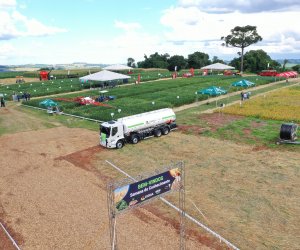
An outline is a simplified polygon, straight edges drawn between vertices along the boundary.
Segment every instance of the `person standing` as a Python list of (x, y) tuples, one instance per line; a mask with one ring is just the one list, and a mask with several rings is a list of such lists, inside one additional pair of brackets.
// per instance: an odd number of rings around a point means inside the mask
[(1, 107), (5, 107), (5, 102), (4, 97), (0, 97), (1, 98), (0, 103), (1, 101)]

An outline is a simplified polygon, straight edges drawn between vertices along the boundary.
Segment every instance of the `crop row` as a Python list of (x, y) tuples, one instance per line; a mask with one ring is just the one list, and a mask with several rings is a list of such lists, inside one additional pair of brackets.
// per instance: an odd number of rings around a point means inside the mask
[(295, 121), (300, 122), (300, 87), (296, 86), (276, 91), (272, 93), (243, 102), (242, 105), (238, 104), (227, 107), (222, 111), (226, 113), (248, 116), (260, 118), (267, 119), (289, 121)]
[[(204, 95), (197, 95), (196, 92), (201, 89), (214, 85), (224, 87), (230, 92), (234, 91), (234, 88), (231, 88), (231, 83), (239, 79), (236, 77), (224, 77), (216, 76), (214, 77), (207, 77), (179, 78), (145, 83), (134, 85), (129, 85), (110, 89), (107, 95), (112, 95), (117, 98), (106, 103), (112, 106), (110, 107), (88, 105), (81, 105), (71, 100), (74, 98), (80, 96), (86, 96), (95, 97), (99, 96), (99, 89), (91, 90), (79, 93), (72, 93), (63, 96), (67, 101), (58, 101), (59, 105), (63, 110), (66, 113), (82, 116), (103, 121), (109, 120), (112, 118), (116, 119), (121, 117), (162, 108), (179, 106), (206, 99), (208, 97)], [(257, 77), (253, 78), (249, 77), (248, 80), (256, 81), (256, 85), (268, 83), (271, 79), (267, 78)], [(37, 99), (27, 102), (28, 105), (39, 106), (39, 102), (44, 99)], [(56, 98), (60, 97), (58, 94)]]

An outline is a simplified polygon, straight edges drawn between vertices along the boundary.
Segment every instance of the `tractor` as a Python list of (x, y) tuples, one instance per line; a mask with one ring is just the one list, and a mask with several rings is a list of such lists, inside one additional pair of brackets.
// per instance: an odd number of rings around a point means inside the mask
[(104, 94), (109, 92), (107, 90), (103, 90), (98, 92), (100, 93), (99, 98), (98, 96), (95, 100), (99, 102), (103, 102), (111, 100), (113, 100), (117, 97), (113, 96), (108, 96)]
[(45, 81), (49, 80), (53, 78), (53, 76), (50, 76), (50, 74), (53, 69), (49, 70), (51, 71), (41, 70), (40, 73), (40, 78), (39, 76), (40, 80), (41, 81)]

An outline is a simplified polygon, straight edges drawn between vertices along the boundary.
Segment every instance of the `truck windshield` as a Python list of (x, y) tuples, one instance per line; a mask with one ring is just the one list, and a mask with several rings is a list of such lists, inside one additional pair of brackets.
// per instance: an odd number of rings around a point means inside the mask
[(106, 138), (109, 138), (110, 134), (110, 127), (108, 127), (100, 126), (100, 132), (106, 134)]

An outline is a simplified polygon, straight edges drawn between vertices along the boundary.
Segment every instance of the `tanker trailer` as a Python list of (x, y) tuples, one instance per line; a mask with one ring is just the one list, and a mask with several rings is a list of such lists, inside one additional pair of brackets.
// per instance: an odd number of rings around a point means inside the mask
[(135, 144), (144, 139), (155, 136), (155, 137), (159, 137), (162, 135), (167, 135), (168, 133), (176, 128), (176, 116), (172, 109), (166, 108), (148, 112), (125, 117), (119, 119), (115, 121), (114, 120), (102, 123), (100, 126), (100, 145), (109, 148), (122, 148), (126, 143), (130, 143)]

